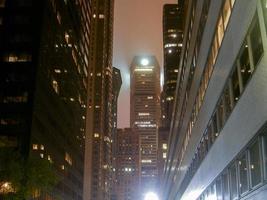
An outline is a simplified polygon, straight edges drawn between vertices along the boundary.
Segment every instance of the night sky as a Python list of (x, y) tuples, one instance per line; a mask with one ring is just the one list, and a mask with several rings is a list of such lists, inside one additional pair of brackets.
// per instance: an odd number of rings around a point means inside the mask
[(129, 119), (130, 105), (129, 92), (130, 88), (129, 71), (129, 67), (132, 60), (135, 55), (155, 55), (162, 67), (162, 59), (163, 55), (162, 44), (162, 15), (163, 5), (166, 3), (177, 3), (177, 0), (115, 0), (114, 28), (113, 61), (113, 66), (120, 69), (122, 74), (123, 84), (120, 93), (118, 105), (118, 127), (120, 128), (129, 127)]

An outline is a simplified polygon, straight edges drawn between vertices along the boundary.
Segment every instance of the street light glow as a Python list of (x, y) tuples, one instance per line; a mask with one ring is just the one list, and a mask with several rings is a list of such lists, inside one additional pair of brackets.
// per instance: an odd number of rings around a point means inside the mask
[(143, 58), (141, 61), (141, 63), (143, 66), (147, 66), (149, 64), (149, 60), (147, 58)]
[(158, 196), (156, 196), (158, 195), (152, 192), (148, 192), (145, 196), (145, 199), (143, 200), (159, 200)]

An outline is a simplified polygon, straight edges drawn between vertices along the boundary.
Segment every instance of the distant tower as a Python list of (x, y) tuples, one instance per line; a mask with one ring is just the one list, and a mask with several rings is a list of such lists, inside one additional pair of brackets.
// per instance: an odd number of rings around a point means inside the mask
[(158, 62), (154, 56), (136, 56), (133, 60), (131, 66), (131, 82), (130, 111), (130, 122), (131, 128), (139, 134), (140, 154), (140, 160), (139, 158), (140, 166), (140, 182), (143, 192), (154, 189), (156, 182), (158, 173), (157, 164), (157, 156), (158, 128), (160, 120), (160, 68)]
[(184, 5), (183, 0), (179, 0), (178, 4), (165, 4), (163, 10), (163, 45), (164, 53), (164, 84), (162, 96), (162, 126), (166, 127), (170, 127), (172, 116), (173, 107), (175, 90), (176, 90), (177, 77), (179, 70), (179, 64), (181, 55), (183, 38), (183, 23), (184, 19), (183, 15), (184, 11), (183, 7)]

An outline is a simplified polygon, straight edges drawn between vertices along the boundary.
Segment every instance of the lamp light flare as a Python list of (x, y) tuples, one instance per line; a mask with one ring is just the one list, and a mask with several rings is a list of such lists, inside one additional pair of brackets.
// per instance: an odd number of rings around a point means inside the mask
[(144, 200), (159, 200), (158, 196), (156, 196), (158, 195), (152, 192), (148, 192), (145, 196)]
[(147, 66), (149, 64), (149, 60), (147, 58), (143, 58), (141, 61), (141, 63), (143, 66)]

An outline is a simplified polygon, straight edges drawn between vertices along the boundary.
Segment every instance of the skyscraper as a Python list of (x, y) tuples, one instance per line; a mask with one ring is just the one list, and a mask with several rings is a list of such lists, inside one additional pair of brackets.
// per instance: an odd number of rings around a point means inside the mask
[(138, 133), (134, 131), (130, 128), (123, 129), (118, 129), (116, 137), (116, 150), (115, 154), (116, 160), (116, 166), (115, 175), (116, 173), (115, 188), (116, 200), (129, 200), (140, 199), (139, 194), (139, 137)]
[(234, 199), (239, 200), (266, 199), (267, 191), (266, 187), (267, 179), (267, 133), (266, 129), (267, 109), (267, 91), (266, 82), (267, 78), (266, 41), (267, 15), (266, 0), (244, 0), (240, 1), (228, 0), (217, 1), (207, 0), (201, 1), (189, 0), (187, 11), (182, 55), (178, 80), (178, 87), (176, 93), (175, 111), (174, 119), (175, 123), (170, 131), (170, 139), (164, 178), (164, 199), (169, 200), (178, 199), (185, 200)]
[(18, 149), (26, 159), (30, 154), (48, 160), (52, 163), (60, 177), (57, 187), (51, 193), (37, 198), (57, 199), (82, 199), (83, 185), (84, 143), (85, 129), (85, 120), (87, 99), (88, 65), (89, 56), (88, 52), (90, 31), (90, 19), (91, 1), (77, 1), (75, 5), (65, 1), (43, 0), (39, 1), (21, 0), (8, 1), (2, 0), (0, 4), (0, 117), (0, 148), (11, 148)]
[(120, 70), (114, 67), (113, 68), (113, 79), (112, 83), (113, 87), (112, 93), (113, 91), (112, 98), (112, 117), (113, 115), (112, 124), (112, 195), (111, 200), (116, 199), (116, 156), (116, 149), (117, 143), (120, 141), (117, 141), (117, 110), (118, 98), (120, 90), (122, 84), (122, 80)]
[(113, 16), (114, 4), (113, 0), (93, 0), (91, 28), (90, 47), (90, 55), (89, 64), (90, 68), (89, 77), (89, 90), (93, 95), (89, 96), (89, 103), (87, 115), (87, 125), (90, 129), (86, 133), (86, 145), (85, 156), (86, 160), (85, 167), (85, 177), (84, 181), (85, 185), (84, 190), (84, 199), (89, 200), (109, 200), (111, 197), (112, 173), (112, 134), (113, 120), (112, 105), (113, 99), (112, 86), (112, 60)]
[(184, 10), (184, 4), (183, 0), (179, 0), (177, 4), (165, 4), (163, 10), (163, 42), (164, 64), (164, 82), (162, 96), (162, 127), (170, 127), (172, 115), (174, 100), (177, 81), (177, 77), (179, 70), (179, 65), (182, 49), (183, 36)]
[(158, 128), (160, 120), (160, 68), (158, 62), (154, 56), (136, 56), (133, 60), (131, 66), (131, 77), (130, 116), (130, 120), (131, 128), (139, 134), (140, 148), (140, 183), (143, 193), (150, 189), (154, 189), (156, 183), (158, 172), (157, 166)]

